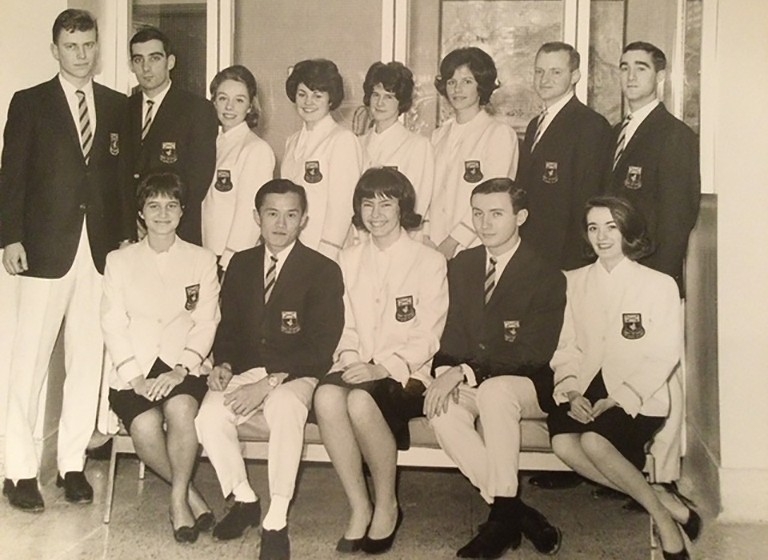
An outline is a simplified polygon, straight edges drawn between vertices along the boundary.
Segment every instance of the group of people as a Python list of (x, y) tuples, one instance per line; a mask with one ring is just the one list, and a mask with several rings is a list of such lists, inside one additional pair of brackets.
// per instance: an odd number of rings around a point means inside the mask
[[(58, 483), (71, 503), (91, 503), (94, 493), (84, 474), (85, 449), (95, 425), (105, 346), (109, 357), (109, 404), (130, 434), (140, 459), (171, 485), (170, 520), (176, 541), (192, 542), (209, 529), (218, 540), (238, 538), (250, 527), (262, 526), (261, 559), (289, 559), (288, 514), (300, 462), (305, 424), (312, 411), (351, 508), (337, 551), (379, 553), (389, 550), (403, 518), (396, 491), (397, 451), (409, 447), (408, 421), (426, 415), (442, 447), (490, 505), (489, 519), (456, 555), (467, 558), (496, 558), (528, 537), (539, 552), (553, 554), (560, 548), (561, 531), (519, 497), (520, 419), (547, 419), (554, 452), (579, 474), (633, 498), (654, 517), (665, 559), (689, 558), (682, 533), (695, 540), (701, 520), (688, 501), (668, 488), (650, 486), (642, 474), (646, 446), (670, 416), (670, 381), (681, 358), (683, 261), (698, 209), (699, 182), (697, 137), (656, 98), (667, 68), (663, 51), (644, 41), (627, 44), (620, 61), (621, 85), (630, 112), (615, 128), (573, 95), (580, 76), (578, 51), (563, 42), (544, 43), (535, 57), (533, 85), (545, 108), (529, 125), (520, 148), (515, 131), (484, 109), (499, 84), (493, 58), (477, 47), (459, 48), (443, 58), (435, 86), (455, 113), (427, 139), (404, 128), (399, 119), (413, 104), (414, 82), (411, 71), (398, 62), (372, 64), (362, 86), (370, 124), (359, 138), (332, 118), (344, 97), (342, 77), (333, 61), (308, 59), (294, 65), (284, 88), (303, 124), (287, 141), (277, 177), (274, 150), (254, 132), (259, 116), (256, 80), (239, 64), (220, 71), (210, 85), (211, 102), (179, 89), (169, 77), (177, 59), (166, 36), (156, 28), (141, 29), (130, 39), (130, 61), (141, 90), (128, 98), (93, 81), (99, 41), (96, 20), (87, 11), (68, 9), (53, 22), (52, 51), (61, 71), (53, 80), (15, 94), (8, 111), (0, 179), (0, 236), (4, 269), (18, 278), (11, 356), (8, 411), (3, 492), (16, 509), (42, 512), (34, 434), (39, 398), (58, 331), (65, 319), (65, 379), (58, 445)], [(260, 499), (249, 483), (238, 440), (238, 426), (256, 420), (258, 412), (269, 426), (269, 507), (262, 521)], [(217, 520), (191, 480), (201, 443), (233, 505)], [(373, 496), (368, 493), (364, 464), (371, 475)]]

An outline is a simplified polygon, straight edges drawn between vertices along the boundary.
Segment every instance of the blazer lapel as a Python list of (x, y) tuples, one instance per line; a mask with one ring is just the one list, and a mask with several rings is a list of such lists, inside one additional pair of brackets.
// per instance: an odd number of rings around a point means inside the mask
[[(265, 307), (264, 300), (264, 262), (265, 246), (263, 245), (258, 246), (255, 255), (254, 272), (254, 276), (253, 280), (255, 296), (254, 301), (255, 311), (259, 311)], [(271, 300), (274, 300), (274, 291)]]
[(66, 130), (67, 135), (78, 151), (81, 155), (81, 159), (84, 161), (80, 144), (79, 134), (63, 89), (57, 76), (53, 79), (50, 83), (53, 102), (51, 105), (53, 108), (53, 117), (54, 121), (61, 129)]
[(662, 117), (665, 110), (663, 103), (660, 102), (642, 122), (633, 135), (626, 147), (620, 159), (620, 161), (631, 155), (638, 145), (642, 144), (644, 137), (656, 130), (659, 126), (658, 122)]
[[(290, 287), (291, 279), (296, 277), (296, 270), (301, 264), (302, 259), (301, 254), (303, 247), (298, 240), (287, 256), (285, 261), (282, 266), (273, 289), (268, 305), (279, 300), (282, 295), (286, 290), (290, 291)], [(262, 254), (261, 262), (262, 278), (264, 274), (263, 267), (264, 259)], [(262, 302), (264, 285), (262, 281)]]

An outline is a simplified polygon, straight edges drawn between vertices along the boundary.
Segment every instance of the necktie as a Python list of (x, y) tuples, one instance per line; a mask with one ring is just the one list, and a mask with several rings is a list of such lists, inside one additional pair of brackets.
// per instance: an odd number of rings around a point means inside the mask
[(537, 127), (533, 142), (531, 146), (531, 152), (533, 151), (537, 143), (540, 139), (543, 132), (543, 123), (547, 114), (546, 109), (539, 115), (537, 123)]
[(85, 93), (81, 90), (77, 90), (76, 93), (78, 100), (79, 127), (81, 142), (81, 147), (86, 165), (89, 164), (90, 153), (93, 142), (93, 138)]
[(153, 109), (154, 101), (150, 100), (146, 100), (147, 106), (148, 106), (143, 125), (141, 135), (141, 140), (144, 140), (149, 130), (152, 123), (153, 117)]
[(276, 267), (278, 260), (275, 256), (270, 255), (271, 262), (266, 274), (265, 279), (264, 300), (265, 304), (268, 303), (276, 281)]
[(491, 257), (486, 271), (485, 282), (484, 286), (485, 300), (486, 306), (490, 300), (495, 287), (495, 283), (496, 269), (497, 260), (493, 257)]
[(624, 120), (621, 127), (617, 141), (616, 145), (614, 158), (613, 163), (613, 170), (616, 166), (623, 153), (625, 146), (626, 134), (626, 130), (629, 123), (632, 118), (632, 114), (629, 114)]

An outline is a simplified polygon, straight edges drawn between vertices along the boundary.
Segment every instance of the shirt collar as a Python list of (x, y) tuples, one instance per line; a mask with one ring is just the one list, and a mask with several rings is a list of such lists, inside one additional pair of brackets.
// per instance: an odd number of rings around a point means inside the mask
[(142, 100), (143, 106), (146, 106), (146, 102), (149, 100), (153, 101), (155, 113), (159, 108), (168, 92), (172, 84), (170, 79), (167, 86), (158, 94), (151, 98), (146, 95), (146, 93), (142, 92)]
[(228, 131), (223, 131), (223, 128), (218, 135), (223, 138), (227, 141), (233, 141), (238, 140), (246, 136), (250, 130), (248, 126), (246, 121), (242, 122)]
[(573, 91), (565, 96), (549, 107), (545, 108), (546, 114), (545, 120), (551, 121), (575, 95)]
[(660, 100), (657, 98), (655, 99), (639, 109), (631, 113), (632, 117), (630, 125), (638, 126), (659, 104)]
[(87, 83), (81, 87), (76, 86), (64, 78), (60, 72), (58, 75), (59, 81), (66, 94), (69, 96), (74, 97), (76, 96), (76, 91), (82, 91), (88, 96), (93, 96), (93, 80), (89, 79)]
[(492, 256), (496, 261), (496, 277), (500, 278), (507, 265), (518, 249), (521, 243), (521, 239), (518, 236), (518, 239), (514, 246), (505, 252), (497, 256), (491, 255), (491, 254), (486, 247), (486, 269)]
[(335, 122), (330, 112), (328, 114), (315, 124), (314, 128), (311, 131), (307, 129), (305, 122), (303, 125), (302, 130), (304, 134), (309, 135), (324, 135), (334, 126)]

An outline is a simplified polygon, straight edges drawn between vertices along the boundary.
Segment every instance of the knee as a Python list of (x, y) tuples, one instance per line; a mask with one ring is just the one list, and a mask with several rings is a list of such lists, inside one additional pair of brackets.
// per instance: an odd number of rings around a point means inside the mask
[(268, 421), (276, 417), (300, 415), (305, 418), (308, 414), (308, 408), (297, 395), (281, 386), (274, 389), (264, 403), (264, 414)]
[(517, 378), (510, 376), (501, 376), (488, 379), (479, 386), (477, 392), (477, 401), (478, 407), (482, 410), (497, 410), (505, 408), (514, 412), (520, 417), (521, 409), (518, 393), (515, 390), (515, 382)]
[(167, 401), (164, 407), (164, 414), (166, 422), (169, 428), (186, 428), (193, 425), (198, 412), (198, 403), (194, 398), (188, 395), (179, 395)]
[(551, 440), (551, 447), (556, 456), (565, 461), (572, 453), (573, 443), (567, 436), (568, 435), (555, 435)]
[(225, 423), (228, 415), (227, 410), (223, 403), (223, 395), (219, 392), (211, 393), (209, 391), (200, 407), (194, 421), (198, 434), (205, 433), (214, 427), (219, 426)]
[(347, 396), (347, 408), (350, 419), (354, 422), (363, 421), (370, 418), (371, 412), (376, 405), (371, 395), (366, 391), (358, 389), (352, 389)]
[(343, 388), (331, 385), (321, 385), (316, 389), (313, 400), (314, 411), (319, 420), (337, 414), (345, 408), (345, 401), (343, 397)]
[(581, 446), (585, 453), (592, 459), (599, 459), (605, 456), (607, 449), (607, 447), (611, 445), (604, 437), (594, 432), (586, 432), (580, 435), (580, 440)]

